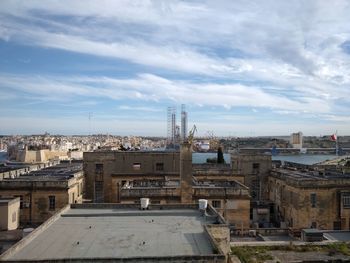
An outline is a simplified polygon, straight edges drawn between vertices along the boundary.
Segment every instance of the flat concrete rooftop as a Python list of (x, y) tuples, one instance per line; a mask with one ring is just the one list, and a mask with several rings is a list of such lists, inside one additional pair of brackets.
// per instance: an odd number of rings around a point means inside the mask
[(5, 178), (4, 181), (64, 181), (72, 177), (74, 177), (75, 174), (82, 173), (83, 167), (82, 163), (64, 163), (49, 167), (39, 170), (35, 171), (31, 171), (30, 173), (13, 178)]
[(32, 261), (55, 259), (78, 259), (82, 260), (112, 258), (124, 259), (129, 258), (143, 258), (209, 255), (214, 256), (214, 249), (209, 236), (205, 231), (204, 225), (214, 223), (215, 218), (211, 216), (205, 217), (196, 209), (181, 209), (143, 210), (124, 208), (119, 209), (107, 208), (70, 208), (59, 216), (42, 231), (37, 231), (27, 237), (32, 239), (22, 246), (3, 256), (0, 260), (11, 261), (21, 260)]

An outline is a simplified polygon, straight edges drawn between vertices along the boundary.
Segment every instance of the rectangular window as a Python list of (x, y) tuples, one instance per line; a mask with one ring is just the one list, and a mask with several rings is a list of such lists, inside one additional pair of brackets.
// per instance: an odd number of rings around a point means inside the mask
[(75, 203), (75, 195), (76, 194), (72, 193), (72, 203)]
[(141, 170), (141, 163), (133, 163), (133, 170)]
[(343, 206), (345, 208), (350, 208), (350, 195), (347, 194), (342, 196)]
[(213, 200), (212, 202), (212, 206), (215, 208), (221, 208), (221, 200)]
[(255, 170), (260, 168), (260, 163), (253, 163), (252, 166), (253, 170), (254, 168)]
[(98, 173), (103, 173), (103, 164), (95, 164), (95, 172)]
[(77, 187), (77, 194), (79, 197), (80, 193), (80, 184), (78, 184)]
[(311, 193), (310, 196), (311, 207), (314, 208), (316, 207), (316, 193)]
[(156, 163), (156, 171), (164, 171), (164, 163)]
[(253, 163), (252, 166), (252, 173), (255, 174), (259, 174), (260, 170), (260, 163)]
[(49, 210), (55, 210), (55, 196), (49, 196)]
[(103, 181), (103, 175), (104, 173), (103, 168), (103, 164), (95, 164), (95, 181)]

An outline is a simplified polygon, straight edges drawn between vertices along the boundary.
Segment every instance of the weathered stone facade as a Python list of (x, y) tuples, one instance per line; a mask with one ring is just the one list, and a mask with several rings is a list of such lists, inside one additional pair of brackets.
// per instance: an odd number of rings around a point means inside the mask
[(121, 203), (138, 203), (141, 197), (149, 197), (152, 204), (195, 203), (200, 199), (207, 199), (230, 223), (239, 226), (249, 227), (250, 196), (249, 195), (249, 189), (234, 179), (231, 173), (222, 174), (214, 167), (208, 168), (203, 174), (203, 169), (199, 172), (195, 172), (192, 166), (192, 153), (190, 148), (184, 145), (180, 152), (96, 152), (84, 153), (84, 170), (86, 178), (86, 198), (94, 202)]
[(321, 229), (350, 230), (350, 177), (338, 177), (328, 178), (328, 177), (309, 174), (301, 171), (295, 171), (284, 169), (274, 169), (269, 178), (269, 199), (275, 203), (276, 219), (278, 221), (286, 222), (287, 226), (299, 229), (312, 227)]
[(244, 185), (248, 186), (253, 200), (256, 201), (256, 200), (261, 201), (268, 200), (268, 189), (267, 185), (268, 179), (272, 166), (271, 155), (265, 154), (236, 154), (238, 155), (231, 154), (231, 161), (233, 174), (237, 176), (243, 176), (244, 180)]
[[(20, 224), (26, 224), (31, 223), (36, 224), (44, 222), (59, 210), (68, 204), (73, 203), (80, 203), (82, 202), (84, 183), (84, 178), (81, 165), (79, 170), (70, 170), (68, 167), (66, 172), (62, 171), (60, 175), (55, 173), (55, 166), (35, 172), (34, 172), (11, 179), (6, 179), (0, 180), (0, 197), (20, 197), (21, 202), (20, 211)], [(61, 171), (65, 169), (60, 164), (59, 166)]]

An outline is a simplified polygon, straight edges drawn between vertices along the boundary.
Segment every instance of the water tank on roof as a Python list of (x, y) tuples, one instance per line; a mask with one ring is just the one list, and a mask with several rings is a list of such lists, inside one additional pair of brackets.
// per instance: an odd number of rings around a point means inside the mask
[(208, 204), (208, 200), (204, 199), (200, 199), (198, 200), (199, 202), (199, 209), (202, 210), (206, 210)]
[(150, 202), (149, 198), (140, 198), (141, 208), (142, 210), (147, 209), (148, 209), (149, 203)]

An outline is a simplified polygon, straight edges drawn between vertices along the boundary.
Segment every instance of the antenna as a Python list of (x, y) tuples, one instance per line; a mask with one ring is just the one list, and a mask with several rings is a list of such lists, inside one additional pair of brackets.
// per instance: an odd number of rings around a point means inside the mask
[(89, 112), (88, 116), (89, 122), (89, 136), (91, 136), (91, 120), (93, 116), (93, 112)]

